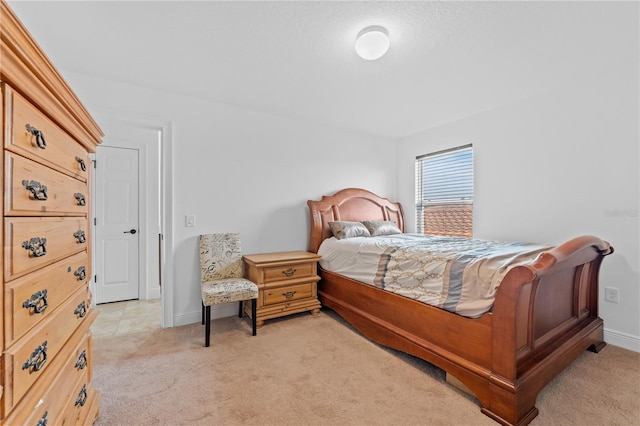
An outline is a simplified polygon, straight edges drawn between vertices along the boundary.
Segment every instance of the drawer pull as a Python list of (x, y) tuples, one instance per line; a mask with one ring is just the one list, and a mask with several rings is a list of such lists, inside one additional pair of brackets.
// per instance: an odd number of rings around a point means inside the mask
[(22, 243), (22, 247), (31, 252), (30, 256), (36, 257), (40, 257), (46, 255), (46, 244), (47, 238), (34, 237), (29, 240)]
[(38, 371), (42, 369), (45, 364), (47, 360), (47, 353), (46, 355), (47, 347), (47, 341), (44, 341), (43, 344), (36, 348), (27, 361), (23, 364), (22, 369), (25, 370), (29, 369), (30, 373)]
[(82, 171), (86, 171), (86, 165), (83, 159), (77, 156), (75, 158), (76, 160), (79, 164), (80, 168)]
[(84, 369), (86, 366), (88, 361), (87, 358), (86, 354), (86, 350), (83, 350), (81, 354), (79, 356), (77, 361), (76, 362), (74, 367), (80, 370)]
[(295, 269), (290, 268), (281, 272), (287, 277), (290, 277), (294, 275), (296, 271)]
[(293, 297), (296, 293), (296, 291), (288, 291), (282, 294), (285, 298), (289, 299)]
[(88, 396), (87, 393), (86, 385), (83, 385), (82, 389), (81, 389), (75, 402), (74, 406), (78, 406), (82, 407), (85, 405)]
[(23, 308), (30, 310), (33, 308), (34, 315), (35, 314), (43, 313), (48, 306), (47, 295), (47, 289), (34, 293), (28, 300), (23, 303)]
[(78, 318), (82, 318), (86, 316), (87, 312), (86, 302), (84, 301), (80, 303), (74, 311), (74, 313)]
[(30, 191), (34, 198), (32, 199), (43, 201), (48, 199), (47, 190), (47, 186), (43, 185), (39, 182), (31, 180), (31, 181), (27, 180), (23, 180), (22, 183), (28, 191)]
[(37, 426), (47, 426), (48, 422), (48, 419), (46, 418), (48, 414), (48, 411), (45, 411), (45, 412), (39, 420), (36, 425)]
[(73, 235), (76, 239), (78, 243), (85, 243), (86, 241), (86, 236), (84, 231), (82, 230), (78, 230), (78, 231), (73, 234)]
[(85, 279), (86, 277), (86, 270), (85, 266), (80, 266), (74, 273), (74, 277), (75, 275), (78, 279), (78, 281), (81, 281)]
[(80, 193), (74, 193), (74, 196), (77, 202), (78, 206), (86, 206), (86, 200), (84, 195)]
[(36, 140), (36, 144), (39, 148), (44, 149), (46, 149), (46, 143), (45, 138), (43, 132), (37, 129), (29, 124), (26, 124), (26, 130), (34, 136), (35, 136)]

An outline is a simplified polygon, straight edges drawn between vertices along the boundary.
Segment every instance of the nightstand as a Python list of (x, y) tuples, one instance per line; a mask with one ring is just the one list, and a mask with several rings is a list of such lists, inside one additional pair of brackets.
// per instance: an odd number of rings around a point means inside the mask
[[(317, 262), (322, 258), (314, 253), (303, 251), (282, 252), (245, 255), (243, 259), (245, 266), (245, 277), (258, 285), (259, 290), (256, 319), (258, 328), (264, 325), (265, 320), (310, 310), (313, 315), (319, 314), (321, 305), (317, 297), (317, 282), (321, 279), (317, 274)], [(249, 316), (251, 312), (246, 312)]]

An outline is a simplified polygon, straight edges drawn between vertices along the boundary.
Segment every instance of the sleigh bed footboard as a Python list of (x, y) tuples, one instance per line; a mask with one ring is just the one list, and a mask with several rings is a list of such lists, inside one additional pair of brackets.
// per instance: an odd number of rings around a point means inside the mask
[(539, 391), (586, 349), (598, 351), (605, 345), (603, 337), (603, 323), (598, 314), (598, 276), (603, 257), (613, 252), (612, 247), (606, 242), (591, 236), (582, 236), (569, 241), (542, 254), (532, 264), (515, 267), (505, 277), (500, 286), (493, 311), (492, 345), (493, 349), (489, 401), (482, 411), (499, 422), (506, 424), (526, 424), (537, 415), (535, 403)]

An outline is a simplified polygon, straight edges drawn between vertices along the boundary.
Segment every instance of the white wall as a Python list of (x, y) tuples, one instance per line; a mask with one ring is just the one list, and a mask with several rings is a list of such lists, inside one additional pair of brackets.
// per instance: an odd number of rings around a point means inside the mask
[[(306, 201), (346, 187), (365, 187), (384, 196), (394, 198), (396, 189), (395, 146), (392, 141), (371, 136), (210, 102), (98, 79), (74, 73), (65, 73), (65, 78), (94, 116), (131, 116), (132, 120), (170, 122), (172, 130), (173, 196), (173, 253), (166, 254), (173, 267), (173, 286), (173, 325), (181, 325), (200, 321), (200, 305), (197, 236), (202, 233), (221, 232), (240, 232), (245, 253), (294, 250), (307, 250), (309, 223)], [(213, 317), (233, 314), (237, 307), (228, 305), (212, 313)], [(184, 227), (186, 214), (196, 215), (196, 228)], [(102, 130), (108, 135), (110, 120)]]
[[(436, 128), (400, 141), (398, 156), (398, 197), (406, 207), (414, 204), (414, 162), (417, 155), (473, 142), (475, 176), (474, 237), (481, 238), (528, 241), (555, 244), (581, 234), (593, 234), (611, 242), (616, 253), (604, 259), (600, 278), (600, 313), (605, 323), (605, 341), (640, 352), (639, 197), (639, 99), (638, 40), (626, 44), (611, 43), (611, 49), (619, 50), (619, 61), (606, 71), (591, 75), (589, 70), (571, 82), (563, 82), (562, 86), (528, 99)], [(604, 302), (604, 287), (614, 287), (620, 289), (620, 304)], [(406, 209), (408, 230), (415, 229), (415, 214)]]

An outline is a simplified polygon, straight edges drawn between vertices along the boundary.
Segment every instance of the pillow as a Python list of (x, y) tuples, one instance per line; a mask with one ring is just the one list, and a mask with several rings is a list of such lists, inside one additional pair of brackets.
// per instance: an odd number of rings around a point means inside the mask
[(335, 221), (328, 223), (331, 229), (333, 234), (338, 240), (362, 236), (366, 237), (370, 236), (370, 233), (363, 223), (359, 222)]
[(363, 221), (364, 226), (367, 228), (371, 236), (375, 236), (395, 234), (402, 234), (402, 231), (398, 227), (395, 222), (389, 221)]

